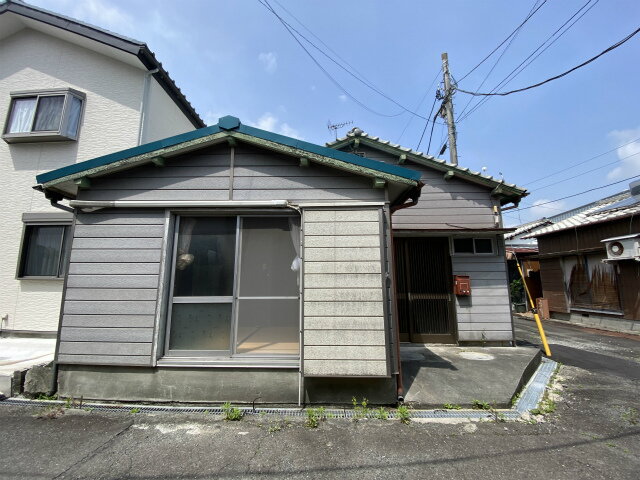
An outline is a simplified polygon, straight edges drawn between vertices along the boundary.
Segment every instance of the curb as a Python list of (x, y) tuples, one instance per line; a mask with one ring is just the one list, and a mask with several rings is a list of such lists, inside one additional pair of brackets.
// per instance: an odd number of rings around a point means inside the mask
[[(554, 361), (544, 357), (534, 374), (524, 388), (518, 400), (511, 409), (479, 410), (463, 409), (465, 410), (425, 409), (417, 409), (411, 410), (411, 418), (436, 419), (465, 419), (474, 420), (497, 419), (514, 421), (520, 419), (522, 415), (537, 407), (552, 376), (558, 364)], [(83, 408), (107, 412), (123, 412), (127, 413), (134, 409), (141, 413), (200, 413), (223, 414), (222, 406), (179, 406), (128, 404), (114, 404), (94, 402), (87, 402), (82, 404)], [(309, 409), (301, 408), (263, 408), (237, 407), (246, 415), (257, 415), (264, 414), (284, 416), (305, 417)], [(67, 402), (60, 400), (34, 400), (18, 398), (9, 398), (0, 402), (0, 406), (24, 406), (39, 407), (66, 406)], [(349, 419), (360, 416), (352, 409), (348, 408), (341, 409), (330, 408), (324, 410), (326, 415), (336, 418), (345, 418)], [(398, 418), (397, 412), (388, 411), (389, 418)]]

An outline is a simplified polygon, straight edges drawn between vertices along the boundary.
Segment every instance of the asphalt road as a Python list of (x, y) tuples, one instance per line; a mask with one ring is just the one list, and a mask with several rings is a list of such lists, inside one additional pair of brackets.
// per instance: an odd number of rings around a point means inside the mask
[[(239, 422), (227, 422), (210, 415), (155, 415), (126, 413), (116, 414), (70, 410), (56, 418), (44, 419), (42, 410), (0, 406), (0, 479), (135, 479), (282, 478), (308, 479), (323, 478), (348, 479), (428, 478), (433, 479), (637, 479), (640, 471), (640, 443), (638, 370), (640, 366), (640, 340), (604, 335), (570, 327), (548, 325), (547, 333), (555, 359), (564, 363), (554, 389), (559, 396), (556, 411), (547, 415), (543, 423), (476, 423), (446, 424), (368, 420), (355, 423), (331, 418), (315, 429), (306, 428), (302, 420), (267, 417), (247, 418)], [(518, 337), (524, 342), (536, 343), (534, 323), (518, 320)]]

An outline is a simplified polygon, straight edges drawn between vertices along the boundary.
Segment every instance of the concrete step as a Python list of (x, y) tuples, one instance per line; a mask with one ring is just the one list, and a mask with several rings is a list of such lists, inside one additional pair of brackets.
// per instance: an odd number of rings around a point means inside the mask
[(11, 390), (12, 376), (8, 375), (0, 375), (0, 393), (7, 397), (11, 397)]

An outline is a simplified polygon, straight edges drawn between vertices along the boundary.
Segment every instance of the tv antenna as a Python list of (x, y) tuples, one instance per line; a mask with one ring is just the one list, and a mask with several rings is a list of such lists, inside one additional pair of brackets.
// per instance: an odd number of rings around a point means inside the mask
[(337, 130), (346, 126), (353, 124), (353, 121), (348, 121), (334, 124), (333, 125), (329, 119), (328, 122), (327, 127), (329, 131), (333, 131), (335, 135), (335, 136), (336, 141), (338, 137), (337, 133)]

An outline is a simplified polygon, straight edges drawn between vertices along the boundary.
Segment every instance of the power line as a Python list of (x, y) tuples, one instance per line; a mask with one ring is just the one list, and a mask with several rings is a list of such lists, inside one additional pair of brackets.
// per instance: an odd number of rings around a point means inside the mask
[[(427, 90), (425, 92), (415, 110), (419, 110), (427, 96), (436, 82), (440, 75), (441, 69), (439, 69)], [(412, 121), (414, 117), (413, 116), (409, 117), (409, 118), (396, 142), (399, 144), (401, 139), (403, 136), (406, 130)], [(428, 119), (431, 116), (429, 115)], [(426, 125), (425, 128), (426, 130)]]
[(317, 40), (340, 60), (346, 65), (350, 68), (364, 80), (367, 80), (365, 76), (346, 60), (342, 57), (318, 36), (312, 31), (294, 15), (281, 3), (277, 0), (273, 0), (276, 4), (290, 16), (304, 29)]
[(543, 2), (533, 11), (528, 15), (520, 25), (496, 47), (485, 57), (459, 80), (462, 81), (467, 77), (489, 58), (517, 32), (548, 0), (543, 0)]
[(391, 117), (399, 116), (402, 112), (395, 114), (384, 114), (374, 111), (357, 99), (332, 77), (303, 45), (296, 36), (296, 34), (329, 60), (348, 74), (358, 81), (386, 99), (399, 107), (406, 112), (423, 119), (427, 118), (406, 107), (381, 91), (377, 87), (367, 80), (356, 75), (321, 49), (299, 31), (292, 26), (277, 13), (270, 4), (268, 0), (257, 0), (279, 20), (290, 34), (320, 69), (329, 77), (331, 81), (353, 100), (361, 106), (371, 112), (380, 116)]
[(490, 93), (473, 92), (457, 88), (455, 89), (458, 91), (475, 96), (506, 96), (515, 93), (517, 93), (536, 88), (545, 84), (563, 77), (589, 64), (609, 52), (617, 48), (625, 43), (639, 32), (640, 32), (640, 27), (619, 41), (604, 50), (595, 56), (580, 64), (560, 74), (529, 86), (505, 92), (488, 92)]
[(640, 175), (636, 175), (622, 180), (605, 185), (586, 190), (585, 191), (563, 197), (538, 204), (516, 209), (518, 211), (526, 210), (532, 208), (545, 205), (552, 203), (581, 195), (605, 188), (631, 180), (640, 177)]
[[(597, 0), (556, 37), (557, 34), (588, 5), (594, 0), (587, 0), (587, 2), (583, 5), (542, 43), (533, 51), (518, 65), (502, 80), (491, 90), (492, 93), (497, 91), (500, 88), (509, 84), (541, 55), (556, 42), (596, 5), (600, 1)], [(468, 117), (489, 101), (492, 97), (483, 97), (465, 116), (458, 118), (459, 123)], [(550, 43), (545, 46), (550, 40)]]
[[(503, 49), (498, 58), (493, 65), (480, 84), (477, 88), (477, 90), (481, 89), (489, 77), (512, 44), (517, 37), (524, 23), (522, 23), (515, 31), (505, 48)], [(472, 96), (458, 115), (458, 122), (474, 99)], [(539, 1), (540, 0), (535, 0), (534, 4), (530, 10), (527, 16), (531, 15), (533, 11), (536, 7)]]
[(540, 190), (561, 183), (580, 177), (593, 172), (620, 162), (626, 159), (640, 154), (640, 152), (637, 152), (608, 163), (604, 165), (595, 168), (581, 173), (565, 179), (561, 180), (545, 185), (541, 187), (537, 187), (536, 190)]
[(571, 169), (584, 164), (608, 154), (617, 150), (623, 147), (636, 142), (640, 140), (640, 136), (628, 142), (613, 148), (605, 152), (576, 163), (567, 167), (544, 176), (530, 182), (525, 186), (529, 186), (537, 182)]
[(335, 86), (360, 106), (371, 113), (385, 117), (393, 117), (401, 115), (402, 111), (396, 114), (386, 114), (373, 110), (355, 97), (345, 88), (324, 68), (295, 35), (287, 22), (278, 15), (268, 3), (268, 0), (257, 0), (275, 15), (288, 32), (316, 65)]
[[(426, 121), (428, 122), (426, 122), (416, 149), (417, 152), (423, 139), (424, 135), (429, 124), (429, 120)], [(437, 96), (434, 96), (434, 100), (428, 118), (430, 118), (433, 113), (434, 108), (437, 101)], [(431, 133), (432, 134), (434, 126), (435, 126), (435, 120), (437, 116), (437, 113), (431, 121), (432, 124)], [(431, 137), (430, 135), (429, 147), (430, 147)], [(427, 149), (427, 153), (428, 155), (429, 148)]]

